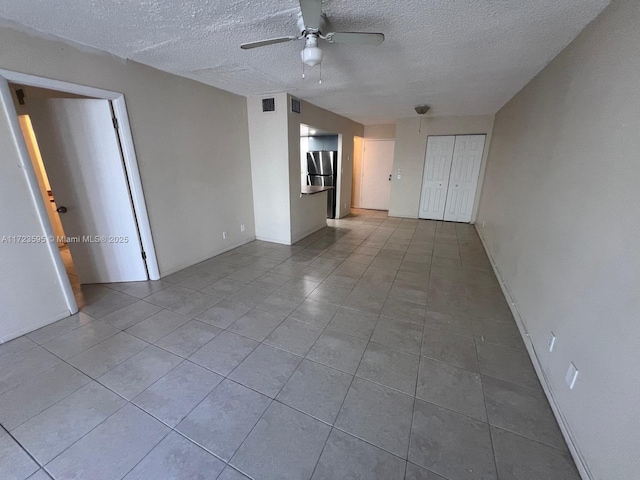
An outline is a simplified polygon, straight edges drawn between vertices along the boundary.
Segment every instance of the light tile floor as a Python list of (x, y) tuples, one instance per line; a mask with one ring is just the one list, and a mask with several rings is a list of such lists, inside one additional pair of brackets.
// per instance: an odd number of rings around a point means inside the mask
[(217, 479), (226, 480), (252, 479), (569, 480), (579, 478), (473, 225), (389, 218), (382, 212), (356, 211), (291, 247), (256, 241), (154, 282), (83, 286), (78, 296), (82, 312), (0, 346), (0, 476), (4, 479)]

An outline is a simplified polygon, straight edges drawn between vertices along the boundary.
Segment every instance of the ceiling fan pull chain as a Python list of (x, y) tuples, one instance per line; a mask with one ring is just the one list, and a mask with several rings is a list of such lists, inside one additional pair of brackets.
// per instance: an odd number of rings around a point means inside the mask
[(303, 61), (302, 66), (302, 75), (303, 81), (306, 77), (305, 76), (305, 65)]
[(319, 68), (320, 66), (320, 70), (319, 75), (320, 73), (319, 80), (319, 84), (322, 84), (322, 65), (320, 62)]

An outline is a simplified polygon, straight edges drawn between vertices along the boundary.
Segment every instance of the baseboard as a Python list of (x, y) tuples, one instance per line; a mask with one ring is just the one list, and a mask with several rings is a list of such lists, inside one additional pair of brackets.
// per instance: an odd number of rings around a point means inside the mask
[(319, 231), (327, 227), (327, 225), (326, 220), (325, 220), (322, 225), (315, 226), (304, 232), (300, 234), (299, 234), (291, 240), (291, 244), (294, 244), (299, 241), (314, 233)]
[(270, 237), (256, 236), (256, 240), (272, 243), (282, 244), (283, 245), (292, 245), (292, 242), (289, 240), (282, 240), (284, 239)]
[(405, 218), (412, 219), (416, 219), (420, 218), (418, 216), (414, 214), (410, 214), (394, 213), (389, 212), (388, 215), (390, 217)]
[(503, 293), (515, 320), (517, 326), (523, 339), (527, 351), (551, 408), (559, 426), (580, 475), (583, 480), (595, 480), (591, 474), (576, 442), (558, 404), (535, 351), (535, 348), (529, 334), (510, 294), (507, 286), (492, 256), (482, 232), (478, 227), (478, 225), (474, 224), (484, 249), (489, 259), (494, 272), (498, 280)]
[(161, 279), (166, 276), (202, 262), (211, 258), (217, 256), (226, 252), (234, 249), (251, 242), (257, 239), (257, 237), (250, 237), (247, 239), (241, 240), (241, 241), (206, 256), (188, 264), (175, 268), (166, 271), (162, 271), (160, 274)]
[(46, 326), (57, 321), (68, 317), (72, 315), (69, 310), (66, 310), (36, 324), (19, 330), (7, 335), (0, 337), (0, 344), (7, 342), (21, 336), (32, 332), (38, 329)]

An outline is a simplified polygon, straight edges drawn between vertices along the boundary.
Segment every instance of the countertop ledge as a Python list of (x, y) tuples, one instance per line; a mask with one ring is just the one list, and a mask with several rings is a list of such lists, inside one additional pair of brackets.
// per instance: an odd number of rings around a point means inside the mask
[(330, 186), (302, 186), (301, 189), (301, 195), (311, 195), (334, 189), (336, 187)]

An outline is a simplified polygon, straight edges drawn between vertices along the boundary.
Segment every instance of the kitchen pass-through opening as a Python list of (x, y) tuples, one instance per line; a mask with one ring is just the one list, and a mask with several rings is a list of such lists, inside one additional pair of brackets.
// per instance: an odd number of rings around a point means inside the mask
[(300, 130), (301, 187), (314, 187), (327, 188), (327, 218), (336, 218), (337, 200), (337, 186), (339, 181), (338, 154), (339, 137), (337, 133), (328, 132), (311, 126), (302, 124)]

